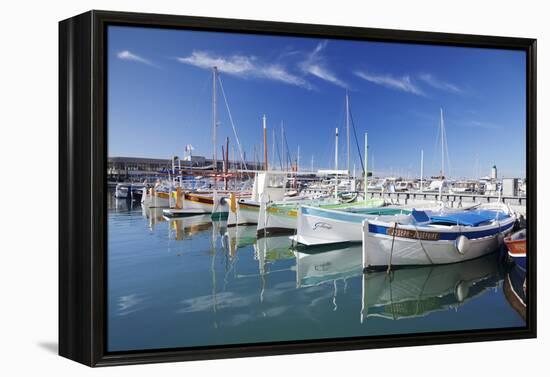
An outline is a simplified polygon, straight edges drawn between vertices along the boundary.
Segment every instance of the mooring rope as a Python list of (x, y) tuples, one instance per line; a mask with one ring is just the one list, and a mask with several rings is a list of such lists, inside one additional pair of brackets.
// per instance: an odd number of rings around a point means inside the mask
[(431, 259), (424, 247), (417, 228), (416, 225), (413, 225), (415, 229), (416, 235), (417, 240), (418, 240), (423, 251), (426, 257), (430, 263), (430, 264), (434, 264), (434, 263)]
[(387, 270), (386, 273), (389, 274), (391, 270), (391, 269), (393, 254), (394, 245), (396, 234), (397, 224), (398, 226), (397, 220), (394, 224), (392, 239), (392, 243), (390, 253), (390, 257)]

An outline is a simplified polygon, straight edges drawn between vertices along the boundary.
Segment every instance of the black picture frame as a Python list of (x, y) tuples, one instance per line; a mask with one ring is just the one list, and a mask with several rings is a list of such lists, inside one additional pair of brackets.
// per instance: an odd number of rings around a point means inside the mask
[[(301, 353), (500, 340), (536, 337), (536, 185), (536, 39), (377, 29), (338, 26), (134, 13), (129, 13), (94, 10), (60, 22), (59, 27), (59, 355), (90, 366), (99, 366)], [(527, 60), (526, 83), (527, 166), (528, 188), (527, 213), (529, 228), (527, 243), (529, 249), (527, 283), (528, 287), (527, 326), (523, 328), (481, 330), (441, 333), (377, 336), (372, 337), (205, 347), (110, 353), (106, 352), (106, 204), (107, 186), (105, 170), (107, 158), (106, 143), (107, 128), (106, 99), (106, 28), (109, 24), (145, 27), (199, 30), (376, 41), (506, 49), (525, 51)]]

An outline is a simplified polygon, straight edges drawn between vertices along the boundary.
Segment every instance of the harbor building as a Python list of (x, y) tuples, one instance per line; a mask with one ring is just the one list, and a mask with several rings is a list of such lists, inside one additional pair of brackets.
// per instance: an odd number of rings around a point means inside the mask
[[(172, 159), (147, 158), (143, 157), (108, 157), (107, 166), (107, 176), (109, 181), (137, 181), (143, 179), (165, 176), (169, 173), (172, 168)], [(204, 172), (212, 169), (213, 165), (213, 159), (206, 158), (203, 156), (189, 156), (175, 163), (176, 168), (180, 165), (183, 172), (190, 175), (197, 174), (204, 174)], [(242, 162), (234, 161), (228, 161), (228, 169), (247, 170), (263, 170), (263, 163), (246, 161), (246, 167)], [(217, 170), (221, 172), (224, 167), (224, 160), (217, 160)]]

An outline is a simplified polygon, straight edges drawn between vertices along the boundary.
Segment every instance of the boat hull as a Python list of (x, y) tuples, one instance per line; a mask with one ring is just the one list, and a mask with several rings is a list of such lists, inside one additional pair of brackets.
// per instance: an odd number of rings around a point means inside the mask
[(164, 192), (156, 192), (155, 194), (150, 197), (150, 200), (148, 206), (154, 208), (168, 208), (170, 207), (170, 203), (169, 194)]
[(246, 224), (250, 225), (254, 225), (258, 223), (258, 218), (260, 210), (260, 204), (251, 202), (238, 202), (237, 217), (238, 225), (242, 225)]
[(402, 211), (389, 209), (381, 210), (388, 213), (388, 215), (373, 214), (369, 215), (329, 209), (305, 206), (301, 206), (298, 213), (296, 234), (293, 239), (298, 243), (309, 246), (348, 242), (362, 242), (362, 221), (369, 218), (399, 219), (406, 216), (405, 211), (401, 214)]
[(515, 220), (513, 216), (497, 224), (471, 228), (450, 226), (449, 229), (436, 229), (423, 226), (405, 225), (396, 225), (385, 222), (367, 220), (363, 224), (363, 269), (374, 269), (387, 266), (445, 264), (460, 262), (477, 258), (495, 251), (502, 243), (503, 237), (511, 232)]
[[(526, 268), (527, 251), (526, 244), (525, 231), (521, 230), (510, 237), (504, 239), (508, 252), (509, 257), (520, 267), (525, 270)], [(518, 239), (514, 239), (516, 235), (521, 235)]]
[(204, 195), (192, 193), (185, 193), (182, 207), (179, 212), (182, 213), (194, 214), (201, 213), (221, 214), (229, 212), (229, 207), (224, 197), (219, 195), (216, 193), (209, 195)]
[(279, 205), (273, 206), (267, 205), (262, 205), (259, 213), (257, 230), (258, 236), (263, 236), (286, 233), (291, 233), (296, 230), (297, 224), (298, 205)]
[(371, 199), (367, 201), (340, 204), (329, 199), (321, 200), (312, 200), (308, 199), (300, 202), (284, 204), (279, 203), (273, 205), (269, 204), (261, 207), (258, 225), (258, 235), (263, 236), (273, 234), (292, 233), (296, 232), (300, 205), (305, 205), (313, 207), (336, 210), (357, 209), (367, 209), (381, 207), (386, 203), (383, 199)]

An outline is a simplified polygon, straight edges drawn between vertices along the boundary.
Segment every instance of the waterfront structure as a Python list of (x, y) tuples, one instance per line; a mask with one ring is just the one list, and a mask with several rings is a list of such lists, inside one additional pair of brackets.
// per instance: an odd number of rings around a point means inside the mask
[[(149, 158), (141, 157), (130, 157), (118, 156), (116, 157), (109, 157), (107, 163), (107, 176), (109, 181), (139, 180), (154, 177), (167, 176), (172, 168), (172, 159)], [(192, 174), (196, 173), (205, 174), (203, 170), (212, 170), (213, 165), (213, 160), (202, 156), (190, 156), (190, 158), (180, 161), (181, 167), (184, 174)], [(246, 161), (246, 166), (242, 163), (238, 161), (229, 161), (229, 165), (231, 169), (244, 170), (263, 170), (263, 163)], [(223, 166), (223, 161), (217, 161), (217, 170), (222, 172)]]

